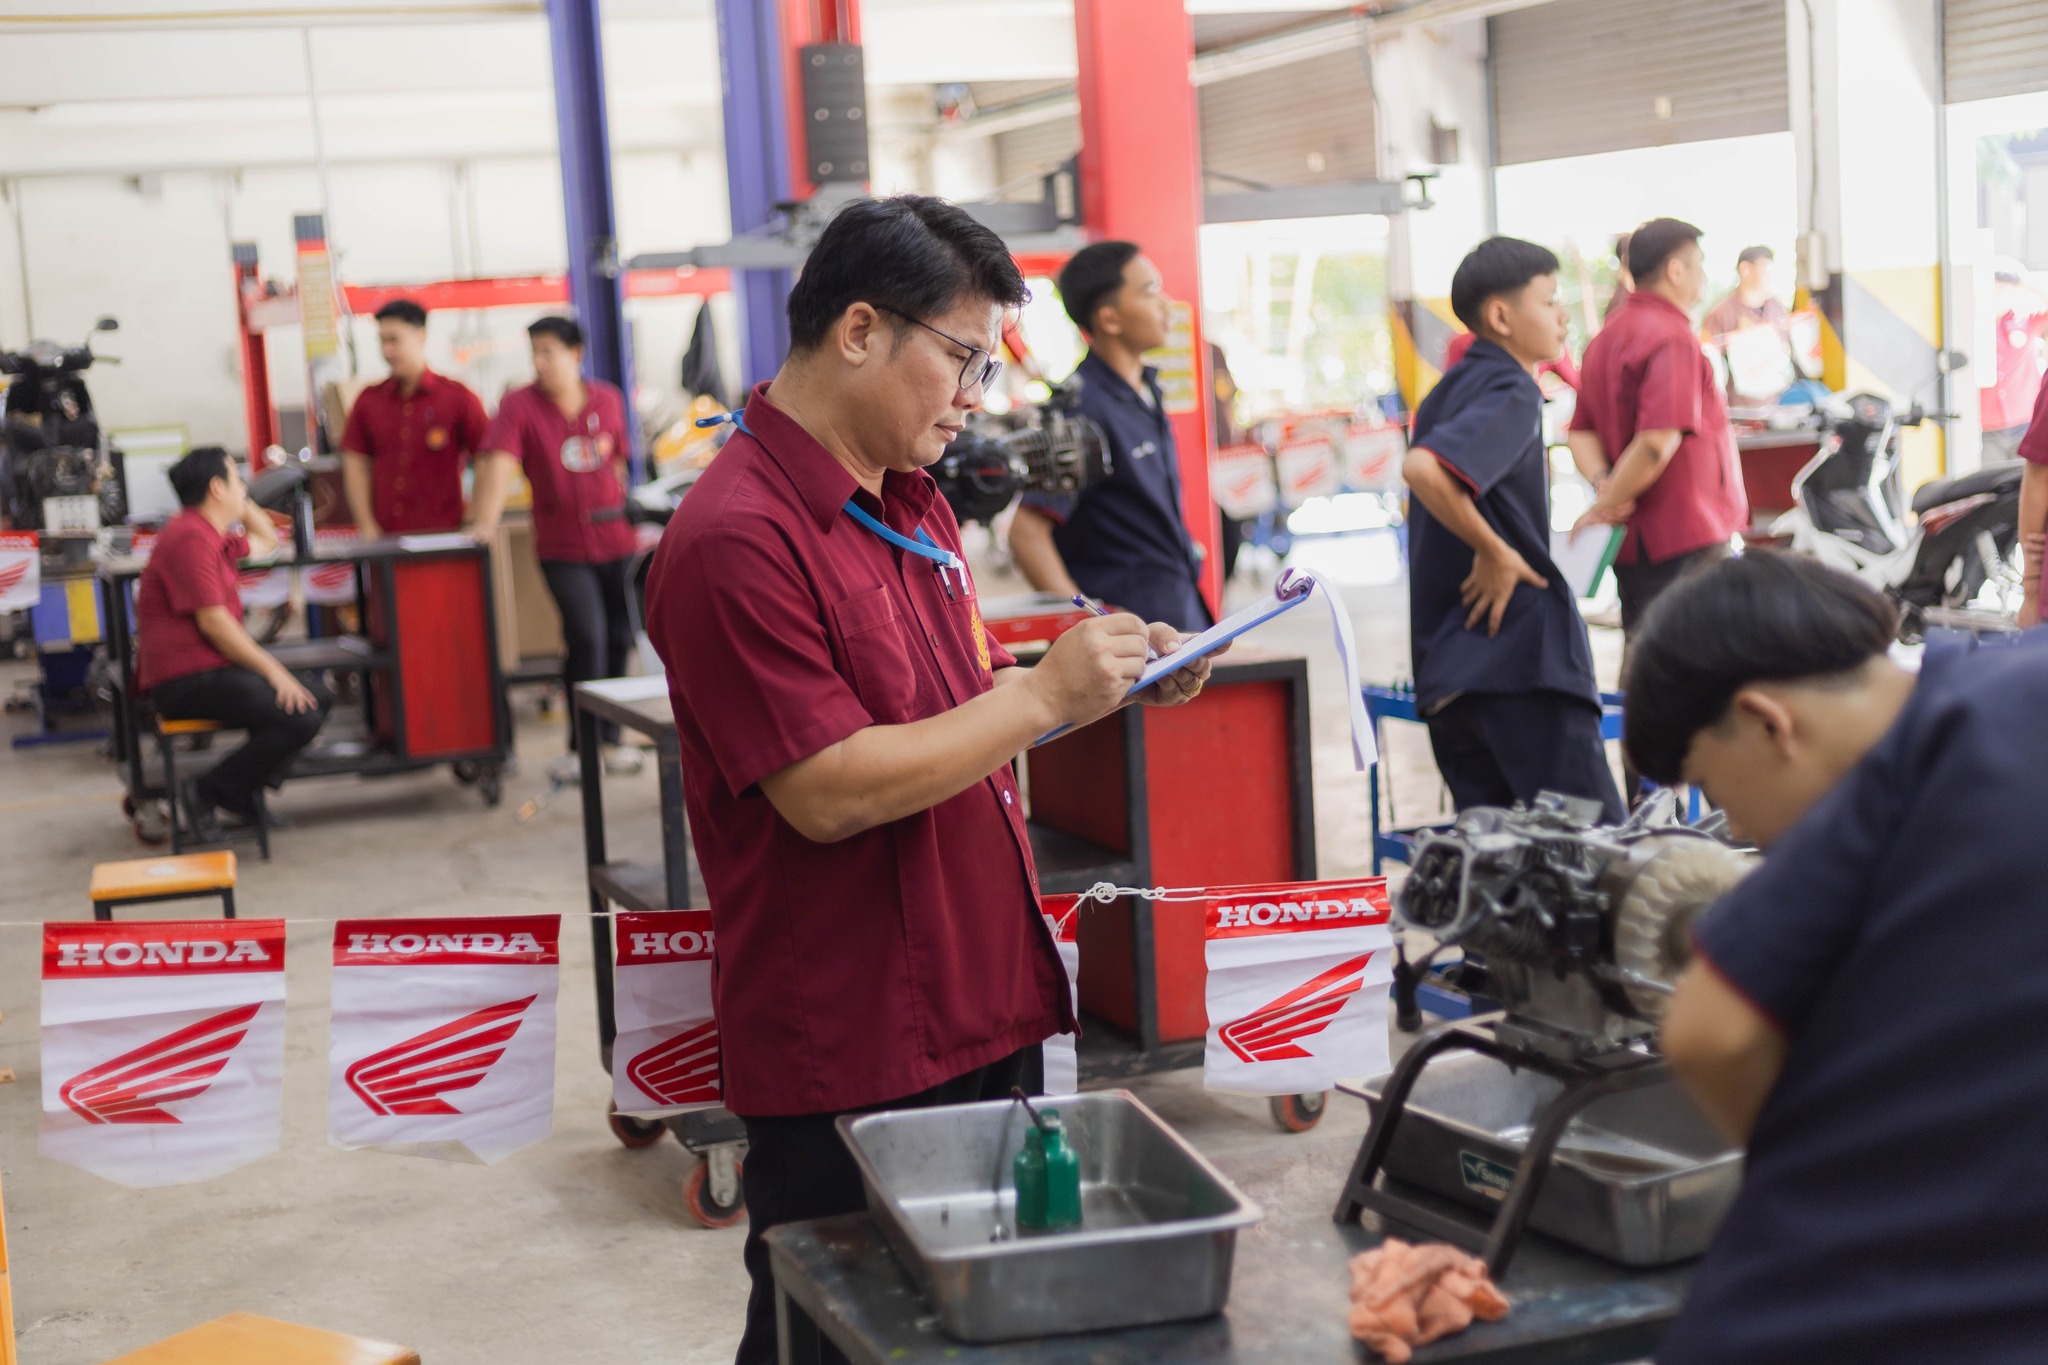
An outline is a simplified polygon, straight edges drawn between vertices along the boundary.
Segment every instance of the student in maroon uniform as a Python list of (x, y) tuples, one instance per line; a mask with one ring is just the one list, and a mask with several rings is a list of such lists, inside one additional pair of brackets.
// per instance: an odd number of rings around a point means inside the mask
[(381, 353), (391, 372), (389, 379), (365, 389), (352, 405), (342, 443), (345, 493), (354, 522), (363, 537), (456, 531), (463, 520), (462, 473), (483, 440), (488, 420), (479, 398), (460, 382), (434, 373), (425, 365), (426, 312), (418, 303), (400, 298), (384, 305), (376, 314)]
[[(649, 628), (666, 666), (681, 747), (690, 826), (717, 930), (715, 985), (726, 1105), (746, 1122), (747, 1267), (754, 1283), (740, 1365), (777, 1359), (775, 1296), (763, 1231), (782, 1223), (853, 1212), (866, 1206), (859, 1174), (833, 1123), (841, 1112), (998, 1099), (1032, 1081), (1041, 1041), (1073, 1025), (1064, 967), (1038, 910), (1034, 861), (1011, 760), (1044, 733), (1116, 710), (1144, 668), (1147, 642), (1171, 649), (1179, 633), (1125, 614), (1083, 620), (1026, 670), (986, 635), (952, 514), (928, 472), (984, 400), (1005, 310), (1029, 298), (1004, 242), (957, 207), (929, 197), (909, 196), (850, 204), (823, 231), (788, 302), (792, 351), (772, 382), (754, 390), (735, 434), (691, 490), (665, 532), (649, 582)], [(1145, 700), (1174, 705), (1200, 691), (1207, 660), (1160, 680)]]
[(293, 760), (316, 737), (332, 699), (317, 682), (302, 682), (251, 638), (243, 627), (237, 568), (241, 558), (276, 550), (279, 538), (266, 513), (250, 504), (237, 467), (219, 447), (201, 447), (171, 466), (168, 476), (184, 510), (167, 524), (156, 542), (137, 590), (138, 690), (152, 698), (158, 714), (167, 719), (209, 719), (248, 731), (248, 741), (206, 774), (184, 781), (174, 798), (182, 803), (188, 827), (198, 842), (217, 841), (222, 821), (244, 825), (257, 818), (255, 796), (265, 784), (278, 788)]
[[(628, 432), (624, 396), (615, 385), (582, 375), (584, 336), (578, 322), (551, 315), (528, 327), (537, 382), (506, 394), (482, 442), (474, 500), (473, 535), (487, 544), (494, 538), (515, 465), (523, 469), (531, 489), (535, 545), (543, 574), (560, 611), (567, 652), (563, 677), (568, 685), (623, 675), (633, 639), (627, 601), (629, 562), (637, 540), (623, 513), (628, 477)], [(642, 762), (638, 749), (620, 747), (617, 727), (606, 726), (606, 769), (617, 774), (639, 772)], [(551, 765), (551, 774), (573, 782), (581, 770), (575, 759), (564, 756)], [(573, 755), (577, 733), (572, 725), (568, 741)]]

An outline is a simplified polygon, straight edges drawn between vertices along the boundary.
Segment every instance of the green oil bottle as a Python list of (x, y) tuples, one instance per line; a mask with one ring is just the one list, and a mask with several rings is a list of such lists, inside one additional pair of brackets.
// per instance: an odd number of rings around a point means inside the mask
[(1039, 1110), (1037, 1124), (1027, 1130), (1022, 1148), (1013, 1162), (1013, 1178), (1017, 1196), (1016, 1222), (1020, 1229), (1045, 1230), (1075, 1227), (1081, 1223), (1080, 1174), (1076, 1155), (1069, 1146), (1057, 1110)]

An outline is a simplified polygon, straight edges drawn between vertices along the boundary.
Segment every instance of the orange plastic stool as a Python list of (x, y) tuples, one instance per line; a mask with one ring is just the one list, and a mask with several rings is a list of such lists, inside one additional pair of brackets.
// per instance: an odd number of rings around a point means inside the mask
[(232, 1313), (110, 1361), (106, 1365), (420, 1365), (420, 1355), (409, 1348), (320, 1330), (246, 1313)]
[(89, 890), (96, 920), (112, 920), (112, 911), (119, 906), (217, 895), (221, 899), (225, 918), (236, 918), (234, 895), (237, 877), (237, 856), (229, 850), (95, 864)]

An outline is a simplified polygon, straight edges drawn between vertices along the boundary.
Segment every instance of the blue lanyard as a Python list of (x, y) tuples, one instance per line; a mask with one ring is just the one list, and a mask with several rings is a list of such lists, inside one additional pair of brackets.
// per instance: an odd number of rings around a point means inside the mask
[[(916, 529), (916, 540), (898, 533), (849, 499), (842, 509), (853, 519), (886, 543), (932, 561), (950, 599), (955, 596), (954, 575), (958, 575), (961, 586), (965, 585), (965, 566), (954, 552), (940, 548), (921, 526)], [(729, 421), (741, 432), (758, 441), (744, 421), (742, 412), (734, 412), (697, 420), (696, 425), (701, 428), (715, 426)]]

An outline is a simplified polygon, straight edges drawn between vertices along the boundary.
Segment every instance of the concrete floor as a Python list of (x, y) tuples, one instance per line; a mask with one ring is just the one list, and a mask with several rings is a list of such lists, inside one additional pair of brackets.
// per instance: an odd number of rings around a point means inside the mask
[[(0, 1161), (21, 1359), (29, 1365), (88, 1365), (238, 1308), (409, 1344), (431, 1365), (549, 1365), (601, 1357), (711, 1365), (732, 1358), (745, 1294), (740, 1230), (704, 1231), (689, 1219), (679, 1189), (693, 1159), (675, 1143), (625, 1151), (605, 1127), (609, 1082), (599, 1070), (587, 932), (565, 924), (554, 1135), (490, 1168), (335, 1149), (324, 1142), (328, 928), (307, 922), (290, 931), (285, 1127), (279, 1153), (220, 1180), (133, 1192), (38, 1155), (38, 933), (0, 923), (0, 1060), (18, 1079), (0, 1087)], [(442, 771), (370, 783), (343, 779), (292, 786), (278, 803), (298, 824), (274, 839), (275, 862), (243, 861), (243, 913), (301, 921), (348, 916), (557, 911), (579, 917), (584, 908), (579, 809), (572, 790), (521, 826), (513, 810), (543, 785), (542, 765), (562, 744), (561, 722), (520, 706), (519, 744), (526, 770), (509, 780), (506, 804), (493, 811)], [(111, 766), (90, 744), (0, 752), (0, 921), (85, 919), (87, 874), (94, 861), (138, 856)], [(1329, 1203), (1366, 1118), (1363, 1105), (1337, 1098), (1316, 1132), (1286, 1137), (1272, 1126), (1263, 1103), (1203, 1093), (1196, 1071), (1143, 1079), (1133, 1089), (1228, 1171), (1241, 1158), (1284, 1150), (1294, 1159), (1250, 1192), (1269, 1207)], [(1368, 867), (1366, 778), (1349, 770), (1342, 692), (1319, 607), (1268, 626), (1256, 647), (1309, 654), (1313, 672), (1318, 841), (1323, 876), (1357, 875)], [(1305, 545), (1296, 556), (1344, 579), (1368, 681), (1407, 675), (1405, 600), (1386, 537)], [(658, 804), (650, 773), (606, 783), (615, 847), (654, 851)], [(1438, 788), (1419, 729), (1389, 740), (1404, 824), (1439, 809)], [(1616, 643), (1596, 631), (1604, 681), (1612, 683)], [(983, 591), (992, 596), (1018, 586), (984, 570)], [(1260, 589), (1241, 574), (1233, 600)], [(25, 673), (0, 667), (5, 691)]]

